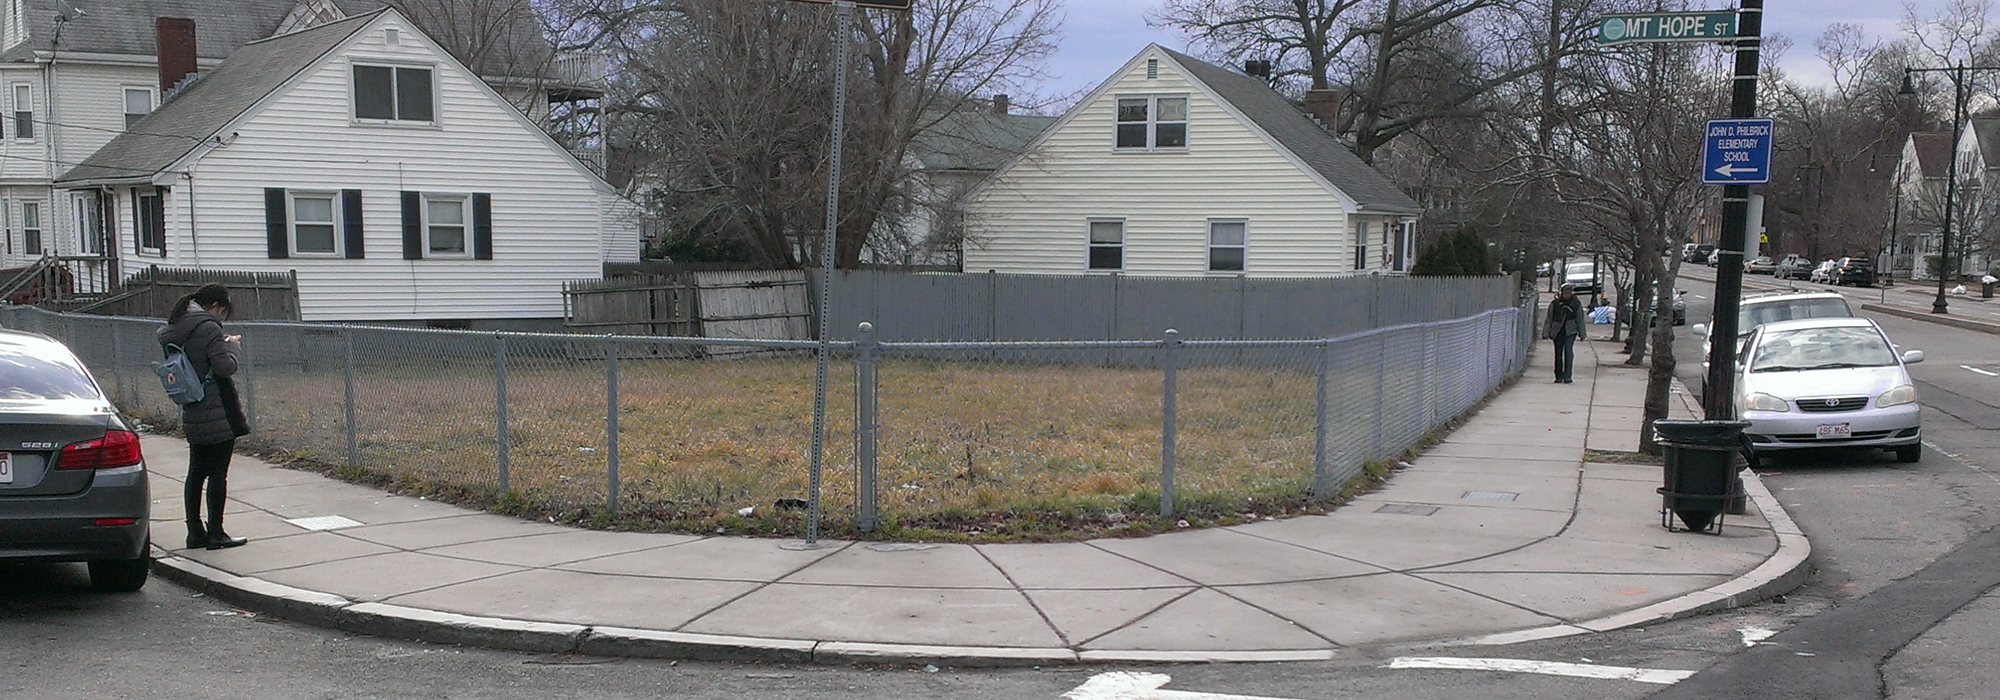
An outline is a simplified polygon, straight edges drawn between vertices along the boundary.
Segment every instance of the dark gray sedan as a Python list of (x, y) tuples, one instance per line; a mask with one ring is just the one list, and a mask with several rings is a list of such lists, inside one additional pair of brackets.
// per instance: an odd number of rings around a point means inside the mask
[(147, 580), (149, 496), (146, 471), (138, 437), (121, 418), (82, 363), (61, 342), (36, 334), (0, 330), (0, 562), (87, 562), (93, 586), (108, 591), (136, 591)]

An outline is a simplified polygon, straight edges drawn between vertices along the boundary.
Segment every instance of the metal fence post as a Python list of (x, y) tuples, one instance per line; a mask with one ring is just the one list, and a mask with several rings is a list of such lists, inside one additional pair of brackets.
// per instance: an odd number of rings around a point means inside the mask
[(1329, 343), (1324, 339), (1317, 344), (1318, 352), (1318, 361), (1316, 365), (1315, 421), (1315, 442), (1313, 476), (1315, 496), (1325, 498), (1331, 496), (1327, 491), (1329, 477), (1327, 471), (1327, 427), (1328, 421), (1327, 402), (1330, 353)]
[(496, 457), (498, 472), (498, 484), (499, 492), (504, 494), (510, 490), (510, 456), (507, 376), (508, 378), (508, 351), (504, 334), (494, 333), (496, 405)]
[(877, 408), (877, 342), (872, 323), (864, 322), (858, 325), (858, 337), (856, 345), (857, 386), (856, 390), (857, 410), (856, 414), (858, 477), (856, 527), (863, 532), (871, 532), (878, 526), (877, 447), (878, 413)]
[(1422, 378), (1421, 382), (1425, 388), (1424, 395), (1425, 413), (1427, 414), (1424, 432), (1428, 432), (1437, 426), (1437, 402), (1436, 337), (1434, 325), (1427, 322), (1423, 328), (1423, 341), (1424, 345)]
[(129, 401), (129, 391), (125, 377), (125, 366), (121, 327), (121, 323), (115, 319), (107, 319), (107, 323), (111, 325), (110, 332), (112, 343), (112, 357), (110, 369), (113, 375), (114, 387), (114, 403), (126, 403), (125, 409), (129, 411), (132, 407)]
[(1181, 342), (1176, 329), (1167, 329), (1164, 334), (1162, 358), (1163, 380), (1162, 451), (1161, 489), (1159, 514), (1163, 517), (1172, 517), (1173, 513), (1176, 430), (1177, 351)]
[(345, 392), (344, 403), (345, 422), (348, 456), (348, 466), (352, 468), (358, 465), (358, 438), (356, 422), (355, 360), (353, 346), (353, 331), (351, 326), (342, 325)]
[(244, 384), (243, 396), (246, 422), (254, 432), (258, 423), (257, 399), (255, 363), (250, 338), (241, 338), (238, 343), (242, 353), (239, 359), (239, 368), (243, 374)]
[(1386, 407), (1385, 384), (1385, 376), (1389, 368), (1387, 360), (1392, 357), (1389, 352), (1388, 338), (1390, 331), (1377, 330), (1378, 350), (1377, 356), (1385, 361), (1374, 374), (1374, 386), (1373, 395), (1374, 407), (1373, 444), (1368, 459), (1381, 459), (1385, 457), (1384, 434), (1384, 416)]
[(607, 510), (615, 515), (618, 511), (619, 493), (619, 359), (618, 342), (611, 336), (606, 335), (605, 340), (606, 364), (606, 398)]

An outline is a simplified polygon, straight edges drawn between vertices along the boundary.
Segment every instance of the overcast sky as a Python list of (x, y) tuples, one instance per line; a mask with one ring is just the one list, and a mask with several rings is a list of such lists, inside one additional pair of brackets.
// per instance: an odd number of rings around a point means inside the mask
[[(1092, 88), (1149, 43), (1159, 43), (1173, 49), (1185, 49), (1185, 43), (1176, 33), (1147, 27), (1144, 13), (1161, 5), (1163, 0), (1067, 0), (1061, 47), (1050, 63), (1055, 76), (1045, 91), (1052, 95), (1070, 94)], [(1766, 0), (1765, 35), (1784, 34), (1795, 44), (1782, 63), (1787, 72), (1805, 79), (1821, 78), (1825, 73), (1810, 48), (1829, 23), (1843, 22), (1859, 24), (1872, 35), (1883, 39), (1896, 33), (1904, 3), (1893, 0)], [(1912, 0), (1922, 15), (1936, 11), (1946, 0)], [(1719, 9), (1733, 6), (1733, 1), (1710, 2)]]

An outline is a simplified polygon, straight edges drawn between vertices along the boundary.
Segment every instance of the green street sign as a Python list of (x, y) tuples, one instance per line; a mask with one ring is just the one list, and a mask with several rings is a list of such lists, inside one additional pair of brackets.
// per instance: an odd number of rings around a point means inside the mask
[(1612, 44), (1642, 42), (1710, 42), (1734, 38), (1737, 32), (1737, 15), (1733, 10), (1716, 11), (1621, 14), (1607, 15), (1601, 19), (1596, 38), (1600, 44)]

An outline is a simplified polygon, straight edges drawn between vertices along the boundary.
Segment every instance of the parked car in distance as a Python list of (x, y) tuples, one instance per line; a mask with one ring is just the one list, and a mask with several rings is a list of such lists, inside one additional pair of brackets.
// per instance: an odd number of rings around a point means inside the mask
[(1738, 417), (1750, 423), (1745, 431), (1753, 466), (1765, 455), (1779, 451), (1831, 447), (1874, 448), (1892, 451), (1899, 462), (1917, 462), (1921, 457), (1920, 411), (1916, 390), (1904, 365), (1923, 361), (1920, 349), (1898, 353), (1874, 321), (1864, 318), (1816, 318), (1762, 324), (1749, 340), (1738, 370), (1734, 402)]
[(1745, 262), (1743, 272), (1747, 274), (1761, 274), (1774, 275), (1777, 267), (1776, 262), (1768, 256), (1758, 256)]
[(1571, 287), (1577, 294), (1587, 294), (1598, 293), (1602, 291), (1602, 284), (1598, 277), (1596, 263), (1588, 261), (1568, 262), (1564, 268), (1562, 283)]
[(1808, 276), (1808, 282), (1824, 284), (1834, 284), (1837, 265), (1835, 261), (1829, 260), (1818, 264)]
[(1692, 262), (1706, 264), (1716, 247), (1711, 244), (1691, 244), (1691, 248), (1684, 249), (1684, 254), (1683, 258), (1684, 262)]
[(1837, 269), (1834, 275), (1833, 284), (1840, 285), (1851, 285), (1873, 287), (1875, 279), (1872, 261), (1867, 258), (1853, 257), (1840, 258), (1836, 265)]
[(1713, 267), (1718, 265), (1721, 255), (1721, 251), (1717, 249), (1710, 251), (1703, 262), (1707, 265)]
[[(1758, 326), (1769, 323), (1803, 319), (1853, 317), (1855, 312), (1846, 298), (1834, 292), (1788, 292), (1747, 297), (1740, 301), (1737, 319), (1737, 337), (1739, 342), (1749, 337)], [(1690, 330), (1703, 338), (1702, 357), (1707, 358), (1711, 350), (1710, 325), (1696, 324)]]
[(1797, 279), (1801, 280), (1809, 278), (1815, 265), (1808, 259), (1798, 254), (1787, 254), (1777, 262), (1773, 272), (1774, 277), (1780, 279)]
[(0, 562), (86, 562), (93, 588), (130, 593), (142, 587), (147, 579), (149, 495), (146, 470), (137, 433), (122, 419), (83, 364), (59, 341), (35, 334), (0, 329)]

